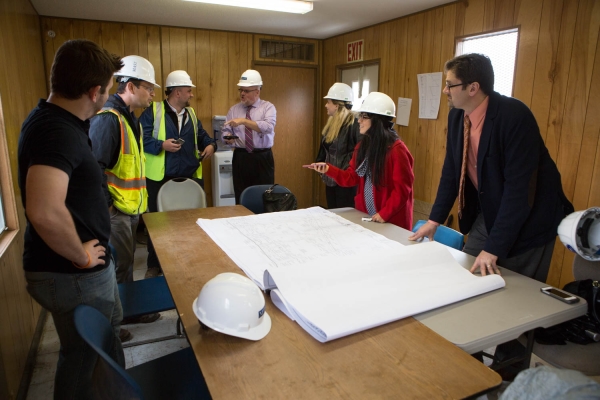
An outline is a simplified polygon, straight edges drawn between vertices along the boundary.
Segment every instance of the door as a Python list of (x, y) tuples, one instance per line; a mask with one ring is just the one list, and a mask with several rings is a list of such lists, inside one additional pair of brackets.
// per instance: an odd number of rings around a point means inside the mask
[(316, 69), (312, 68), (268, 65), (256, 65), (255, 69), (260, 72), (264, 84), (260, 94), (261, 99), (273, 103), (277, 111), (273, 152), (275, 163), (275, 183), (285, 186), (295, 195), (298, 201), (298, 209), (313, 206), (313, 180), (319, 177), (315, 172), (302, 167), (302, 165), (314, 162), (316, 155), (314, 140)]

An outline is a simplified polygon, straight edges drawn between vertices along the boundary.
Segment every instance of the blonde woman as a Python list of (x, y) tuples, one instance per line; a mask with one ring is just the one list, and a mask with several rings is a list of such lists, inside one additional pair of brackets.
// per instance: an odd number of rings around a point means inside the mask
[[(343, 83), (336, 83), (329, 89), (328, 94), (323, 98), (327, 100), (325, 107), (329, 116), (327, 123), (323, 129), (320, 149), (315, 162), (326, 162), (339, 168), (345, 170), (349, 165), (354, 149), (360, 138), (358, 126), (355, 116), (350, 110), (353, 102), (353, 93), (351, 87)], [(345, 207), (354, 207), (354, 199), (358, 186), (341, 187), (329, 176), (322, 173), (321, 177), (326, 185), (326, 193), (327, 205), (329, 209)]]

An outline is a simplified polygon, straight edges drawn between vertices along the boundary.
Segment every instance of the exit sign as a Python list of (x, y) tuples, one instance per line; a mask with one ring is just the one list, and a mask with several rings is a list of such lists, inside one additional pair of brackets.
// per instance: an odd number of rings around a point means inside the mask
[(351, 62), (362, 61), (363, 59), (364, 40), (363, 39), (352, 42), (347, 43), (347, 62), (349, 63)]

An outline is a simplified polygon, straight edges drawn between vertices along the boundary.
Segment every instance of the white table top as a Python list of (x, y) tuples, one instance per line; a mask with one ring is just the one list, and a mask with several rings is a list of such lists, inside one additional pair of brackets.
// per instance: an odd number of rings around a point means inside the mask
[[(541, 293), (540, 288), (548, 285), (503, 268), (499, 268), (507, 284), (504, 288), (437, 309), (413, 317), (465, 351), (472, 354), (519, 337), (523, 333), (539, 327), (549, 327), (583, 315), (587, 312), (587, 303), (583, 300), (574, 304), (567, 304)], [(407, 239), (411, 232), (389, 223), (383, 224), (371, 222), (364, 222), (360, 219), (368, 215), (352, 208), (342, 208), (331, 211), (355, 223), (405, 245), (419, 245)], [(471, 255), (449, 248), (455, 259), (465, 268), (471, 268), (474, 259)]]

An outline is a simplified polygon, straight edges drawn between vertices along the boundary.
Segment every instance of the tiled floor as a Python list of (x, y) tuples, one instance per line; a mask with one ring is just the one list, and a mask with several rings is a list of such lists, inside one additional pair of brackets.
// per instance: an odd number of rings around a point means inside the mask
[[(49, 314), (41, 337), (33, 373), (27, 396), (27, 400), (38, 400), (53, 399), (54, 378), (59, 348), (59, 340), (51, 317)], [(131, 347), (124, 349), (126, 364), (126, 369), (189, 346), (188, 341), (184, 338), (164, 341), (143, 345)], [(177, 313), (174, 309), (161, 314), (161, 319), (149, 324), (143, 324), (127, 325), (127, 329), (132, 333), (133, 339), (128, 343), (175, 334), (176, 330)], [(146, 262), (147, 254), (146, 247), (138, 243), (135, 255), (134, 272), (134, 280), (143, 279), (146, 271)]]

